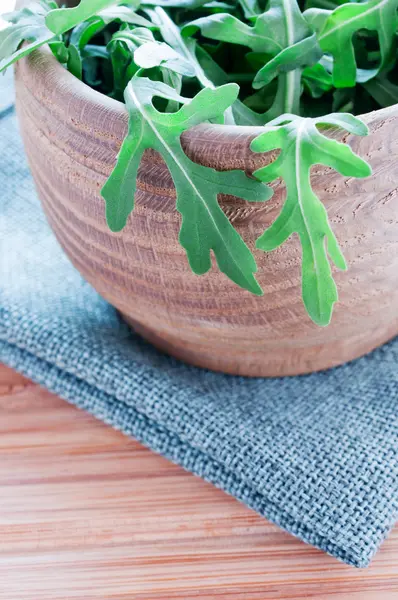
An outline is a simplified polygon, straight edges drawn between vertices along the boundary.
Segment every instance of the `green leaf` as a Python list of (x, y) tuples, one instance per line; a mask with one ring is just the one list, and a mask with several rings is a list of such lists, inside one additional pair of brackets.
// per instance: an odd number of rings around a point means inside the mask
[[(165, 42), (179, 54), (182, 58), (190, 63), (194, 70), (194, 74), (201, 87), (213, 89), (215, 88), (213, 81), (207, 76), (197, 56), (197, 41), (193, 38), (185, 38), (182, 34), (181, 30), (171, 19), (160, 5), (153, 9), (146, 9), (146, 12), (150, 18), (153, 24), (157, 26)], [(225, 117), (225, 123), (230, 124), (235, 124), (232, 110), (228, 107)]]
[(143, 28), (154, 28), (153, 24), (142, 16), (136, 14), (134, 9), (126, 6), (113, 6), (98, 13), (98, 14), (76, 25), (72, 31), (70, 37), (70, 44), (75, 46), (80, 49), (84, 48), (90, 41), (90, 40), (112, 22), (117, 21), (126, 25), (134, 25)]
[[(69, 37), (69, 56), (67, 64), (68, 70), (77, 77), (81, 79), (83, 70), (83, 58), (88, 55), (83, 52), (85, 47), (89, 44), (90, 40), (100, 33), (111, 23), (117, 21), (124, 24), (120, 27), (126, 27), (129, 31), (129, 25), (138, 25), (142, 26), (137, 28), (138, 31), (147, 31), (147, 27), (151, 28), (155, 28), (152, 23), (143, 17), (135, 13), (135, 9), (127, 6), (112, 6), (102, 10), (98, 14), (80, 23), (73, 28)], [(125, 56), (120, 56), (117, 50), (111, 54), (112, 67), (116, 72), (114, 75), (114, 96), (120, 96), (120, 92), (123, 92), (128, 81), (123, 81), (124, 87), (120, 90), (118, 86), (122, 83), (121, 74), (124, 68), (123, 74), (125, 79), (127, 72)], [(91, 50), (89, 57), (110, 58), (104, 46), (103, 52), (94, 54)], [(147, 41), (154, 39), (149, 28), (149, 32)], [(132, 56), (129, 55), (127, 61), (129, 65), (132, 61)], [(129, 71), (129, 75), (133, 76), (137, 68), (133, 72)]]
[(185, 59), (190, 62), (195, 71), (195, 75), (202, 87), (207, 87), (214, 88), (213, 84), (205, 74), (196, 56), (196, 41), (192, 38), (188, 39), (184, 39), (179, 28), (171, 19), (160, 5), (153, 9), (146, 9), (146, 12), (152, 21), (159, 29), (163, 39), (166, 43)]
[[(49, 10), (50, 3), (39, 1), (34, 1), (27, 7), (4, 16), (11, 24), (4, 29), (0, 30), (0, 72), (4, 70), (19, 59), (27, 55), (34, 50), (57, 38), (53, 32), (48, 29), (45, 24), (45, 17)], [(21, 46), (23, 42), (30, 42), (22, 47)]]
[[(161, 67), (161, 71), (164, 83), (173, 89), (179, 95), (181, 94), (182, 84), (182, 76), (174, 71), (169, 69), (165, 67)], [(169, 99), (166, 107), (165, 112), (171, 113), (179, 110), (180, 106), (180, 102), (175, 99)]]
[[(116, 5), (120, 4), (120, 0), (81, 0), (78, 6), (71, 8), (58, 8), (49, 12), (46, 18), (46, 26), (57, 35), (62, 34), (72, 29), (77, 25), (87, 20), (105, 10)], [(139, 1), (129, 0), (129, 6), (137, 8), (139, 5)]]
[(68, 58), (67, 65), (68, 71), (72, 73), (76, 77), (82, 81), (82, 77), (83, 65), (81, 54), (78, 48), (73, 45), (68, 45)]
[(364, 87), (367, 91), (376, 101), (381, 107), (387, 107), (398, 103), (398, 86), (390, 81), (388, 79), (386, 75), (379, 75), (379, 76), (363, 84)]
[[(273, 114), (271, 117), (268, 112), (261, 114), (256, 112), (244, 104), (241, 100), (237, 99), (233, 104), (231, 109), (226, 113), (227, 117), (226, 121), (230, 124), (243, 125), (262, 126), (277, 115)], [(196, 55), (201, 67), (204, 71), (205, 75), (215, 86), (219, 86), (229, 82), (228, 76), (206, 51), (201, 47), (197, 45)], [(232, 111), (232, 119), (230, 118)]]
[(241, 7), (246, 18), (249, 19), (261, 13), (262, 12), (260, 8), (257, 0), (238, 0)]
[(125, 25), (113, 35), (107, 46), (108, 51), (111, 59), (113, 72), (114, 84), (113, 97), (123, 101), (123, 94), (129, 82), (139, 69), (138, 65), (134, 62), (134, 52), (143, 44), (156, 41), (152, 31), (146, 28), (136, 27), (132, 31), (128, 25)]
[(167, 44), (163, 42), (152, 41), (154, 42), (148, 42), (140, 46), (134, 53), (134, 61), (140, 68), (149, 69), (155, 67), (163, 66), (181, 75), (189, 77), (195, 77), (195, 69), (188, 59), (182, 56)]
[(209, 2), (206, 2), (203, 6), (204, 9), (217, 9), (226, 10), (224, 9), (230, 10), (234, 10), (234, 6), (232, 6), (226, 2), (222, 2), (217, 0), (213, 0)]
[(355, 95), (355, 88), (339, 88), (334, 90), (333, 97), (332, 110), (336, 112), (347, 112), (354, 113)]
[(57, 60), (62, 64), (64, 64), (68, 62), (69, 55), (68, 50), (64, 42), (65, 41), (55, 40), (49, 42), (49, 46)]
[[(271, 96), (275, 96), (272, 102), (269, 102), (270, 106), (264, 112), (260, 112), (261, 108), (257, 108), (253, 111), (253, 107), (249, 105), (249, 100), (253, 100), (254, 96), (247, 98), (244, 103), (238, 98), (232, 106), (232, 112), (234, 124), (245, 126), (262, 126), (278, 116), (280, 111), (278, 107), (283, 100), (284, 90), (283, 82), (279, 82), (277, 93)], [(206, 74), (215, 85), (222, 85), (231, 81), (231, 79), (202, 47), (197, 46), (197, 56), (200, 63)], [(269, 96), (269, 91), (264, 88), (255, 93), (263, 97)], [(264, 97), (260, 105), (265, 106)]]
[(241, 45), (251, 48), (255, 52), (273, 54), (278, 53), (282, 48), (281, 44), (275, 39), (272, 31), (267, 25), (267, 19), (264, 18), (265, 13), (256, 19), (254, 26), (249, 25), (243, 22), (234, 16), (224, 13), (220, 13), (197, 19), (185, 25), (182, 31), (184, 38), (190, 37), (200, 30), (202, 35), (210, 39)]
[(117, 41), (119, 42), (123, 42), (130, 53), (133, 53), (137, 48), (146, 43), (155, 41), (154, 35), (150, 29), (138, 27), (131, 29), (127, 26), (123, 27), (113, 35), (109, 43), (110, 44)]
[(251, 149), (256, 152), (265, 152), (279, 148), (281, 152), (276, 160), (255, 172), (254, 176), (265, 182), (270, 182), (280, 177), (284, 180), (286, 187), (286, 198), (280, 214), (274, 222), (257, 241), (256, 247), (265, 251), (274, 250), (282, 244), (294, 233), (298, 233), (302, 247), (302, 290), (304, 304), (312, 320), (323, 327), (329, 324), (334, 304), (339, 298), (327, 254), (339, 269), (346, 269), (346, 264), (335, 236), (329, 224), (326, 209), (311, 187), (310, 170), (313, 165), (320, 164), (333, 168), (344, 176), (357, 177), (366, 177), (371, 174), (370, 166), (352, 151), (348, 145), (327, 137), (319, 131), (319, 127), (326, 124), (340, 127), (356, 135), (366, 135), (369, 131), (364, 123), (352, 115), (336, 113), (313, 119), (289, 115), (283, 115), (269, 124), (265, 131), (252, 142)]
[[(335, 87), (354, 87), (357, 80), (363, 82), (369, 80), (382, 70), (388, 67), (395, 57), (396, 45), (396, 33), (398, 22), (397, 12), (398, 0), (369, 0), (364, 2), (344, 4), (331, 11), (316, 8), (307, 10), (304, 14), (307, 20), (318, 32), (318, 41), (323, 51), (333, 56), (333, 82)], [(377, 31), (378, 35), (381, 55), (380, 67), (374, 69), (357, 69), (353, 38), (354, 34), (362, 29)]]
[(99, 45), (93, 45), (89, 44), (83, 49), (82, 54), (83, 58), (87, 57), (94, 58), (108, 59), (109, 58), (109, 54), (107, 48), (103, 46)]
[(316, 63), (322, 54), (317, 43), (316, 36), (302, 15), (296, 0), (271, 0), (267, 11), (255, 18), (251, 26), (228, 14), (217, 14), (200, 18), (187, 24), (183, 29), (183, 36), (193, 35), (199, 28), (203, 36), (217, 40), (245, 46), (260, 55), (269, 55), (270, 59), (259, 70), (254, 78), (253, 87), (259, 89), (268, 84), (277, 76), (279, 90), (276, 97), (272, 112), (273, 116), (286, 112), (300, 113), (301, 75), (304, 67)]
[[(82, 80), (82, 72), (87, 72), (85, 68), (83, 51), (93, 37), (97, 35), (112, 22), (116, 21), (146, 27), (154, 27), (148, 20), (135, 13), (135, 9), (139, 6), (139, 0), (130, 1), (130, 6), (119, 6), (120, 0), (82, 0), (78, 6), (72, 9), (61, 8), (53, 10), (47, 15), (46, 23), (54, 31), (61, 33), (72, 30), (69, 40), (67, 68), (72, 74)], [(123, 82), (124, 87), (120, 90), (118, 86), (122, 84), (121, 73), (126, 64), (118, 65), (116, 60), (117, 50), (111, 56), (113, 68), (117, 71), (114, 77), (114, 97), (120, 96), (128, 82)], [(87, 64), (91, 64), (93, 58), (108, 58), (105, 48), (102, 52), (92, 50), (86, 57), (90, 59)], [(135, 70), (129, 73), (127, 65), (124, 71), (125, 76), (134, 74)], [(90, 81), (95, 81), (91, 76)]]
[(351, 2), (356, 2), (359, 0), (306, 0), (305, 5), (305, 9), (314, 8), (319, 8), (323, 9), (334, 10), (337, 6)]
[(104, 21), (99, 17), (94, 17), (77, 25), (71, 32), (69, 40), (69, 45), (74, 46), (80, 50), (84, 48), (96, 34), (100, 32), (105, 26)]
[(124, 24), (134, 25), (141, 27), (154, 28), (153, 24), (142, 16), (136, 13), (136, 11), (140, 4), (139, 0), (135, 1), (129, 2), (129, 6), (121, 5), (123, 6), (112, 6), (101, 11), (97, 14), (107, 26), (110, 22), (118, 21)]
[(195, 50), (195, 54), (197, 59), (206, 79), (210, 81), (214, 86), (219, 86), (229, 82), (228, 76), (226, 73), (203, 47), (197, 44), (196, 43)]
[[(123, 93), (128, 83), (138, 69), (132, 59), (132, 54), (123, 40), (117, 40), (112, 38), (107, 47), (111, 59), (113, 75), (113, 90), (112, 94), (114, 98), (123, 101)], [(131, 73), (128, 72), (132, 69)]]
[(333, 83), (331, 75), (320, 62), (304, 69), (302, 76), (303, 76), (303, 84), (313, 98), (319, 98), (325, 93), (331, 91), (333, 88)]
[(194, 10), (198, 8), (202, 7), (208, 4), (209, 0), (146, 0), (145, 5), (151, 6), (155, 6), (171, 8), (182, 8), (188, 10)]
[[(271, 197), (271, 190), (257, 181), (249, 178), (242, 171), (219, 172), (192, 162), (185, 154), (180, 141), (181, 134), (188, 129), (210, 119), (222, 120), (222, 115), (236, 99), (238, 91), (237, 84), (228, 84), (216, 89), (205, 88), (191, 100), (183, 98), (167, 85), (144, 78), (135, 77), (126, 88), (125, 99), (130, 118), (129, 131), (120, 151), (116, 167), (102, 190), (106, 203), (107, 222), (113, 231), (120, 231), (125, 225), (128, 217), (133, 208), (138, 168), (144, 151), (150, 147), (159, 152), (165, 161), (175, 185), (177, 197), (177, 210), (183, 215), (179, 241), (186, 250), (192, 270), (197, 274), (203, 274), (211, 268), (210, 250), (214, 252), (220, 270), (240, 286), (258, 295), (262, 292), (253, 274), (257, 268), (253, 256), (220, 207), (217, 198), (219, 194), (230, 194), (252, 201), (263, 201)], [(153, 105), (153, 97), (161, 97), (184, 104), (179, 111), (171, 114), (158, 112)]]
[[(287, 80), (287, 88), (286, 93), (292, 97), (285, 99), (286, 113), (290, 105), (293, 112), (299, 112), (300, 83), (299, 76), (295, 77), (291, 72), (301, 75), (304, 67), (314, 64), (321, 58), (322, 54), (319, 48), (315, 33), (308, 25), (301, 12), (295, 0), (271, 0), (269, 10), (261, 16), (281, 46), (281, 50), (259, 70), (254, 79), (253, 86), (256, 90), (267, 84), (276, 77), (286, 78), (290, 76), (292, 80), (291, 85)], [(298, 90), (297, 89), (297, 81), (299, 81)]]

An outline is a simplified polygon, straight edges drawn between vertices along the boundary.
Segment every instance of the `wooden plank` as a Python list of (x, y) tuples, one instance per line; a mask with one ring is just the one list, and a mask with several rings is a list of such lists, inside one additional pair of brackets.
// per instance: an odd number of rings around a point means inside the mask
[(0, 600), (186, 600), (199, 598), (203, 600), (295, 600), (312, 598), (322, 600), (396, 600), (398, 596), (398, 529), (394, 530), (369, 569), (359, 570), (347, 566), (285, 533), (219, 490), (155, 454), (0, 365)]

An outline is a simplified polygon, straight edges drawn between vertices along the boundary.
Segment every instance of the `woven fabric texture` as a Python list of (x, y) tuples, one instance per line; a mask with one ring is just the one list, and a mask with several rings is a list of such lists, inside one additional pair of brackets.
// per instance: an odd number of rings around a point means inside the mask
[(45, 220), (26, 164), (14, 114), (6, 109), (0, 124), (0, 359), (57, 394), (223, 489), (289, 532), (352, 565), (366, 567), (398, 515), (398, 340), (353, 363), (326, 372), (302, 377), (264, 380), (227, 376), (193, 368), (161, 354), (130, 331), (117, 314), (80, 276), (63, 254)]

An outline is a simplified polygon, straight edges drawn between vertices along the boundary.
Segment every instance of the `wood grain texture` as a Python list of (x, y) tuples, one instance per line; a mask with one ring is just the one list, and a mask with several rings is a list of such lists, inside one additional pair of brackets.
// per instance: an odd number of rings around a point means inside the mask
[(0, 365), (0, 381), (8, 390), (0, 389), (0, 599), (5, 600), (229, 600), (396, 600), (398, 596), (398, 529), (394, 530), (368, 569), (360, 570), (345, 565), (287, 534), (219, 490), (151, 452), (135, 441), (126, 437)]
[[(97, 93), (80, 82), (62, 68), (47, 50), (43, 49), (21, 62), (17, 69), (17, 108), (30, 165), (46, 215), (59, 241), (73, 263), (100, 294), (121, 311), (130, 324), (160, 348), (191, 363), (231, 373), (260, 376), (303, 373), (333, 366), (366, 353), (398, 333), (398, 108), (387, 109), (364, 116), (372, 132), (368, 138), (344, 137), (354, 150), (371, 162), (374, 176), (364, 180), (347, 179), (325, 168), (313, 169), (314, 185), (326, 207), (349, 266), (349, 272), (335, 273), (340, 297), (330, 328), (319, 328), (308, 319), (301, 301), (301, 251), (298, 239), (294, 237), (273, 253), (254, 252), (259, 266), (258, 280), (266, 295), (259, 298), (237, 287), (214, 267), (209, 274), (199, 277), (190, 272), (185, 253), (178, 243), (180, 216), (175, 209), (175, 192), (168, 170), (159, 155), (152, 151), (145, 152), (139, 173), (135, 209), (124, 230), (116, 235), (107, 229), (100, 190), (115, 164), (116, 156), (127, 130), (127, 116), (124, 105)], [(201, 125), (183, 135), (184, 149), (192, 159), (221, 170), (240, 168), (250, 172), (269, 161), (269, 157), (255, 155), (249, 151), (250, 140), (259, 132), (256, 128)], [(283, 201), (284, 185), (278, 184), (272, 201), (259, 206), (224, 197), (220, 199), (223, 208), (252, 250), (255, 240), (276, 217)]]

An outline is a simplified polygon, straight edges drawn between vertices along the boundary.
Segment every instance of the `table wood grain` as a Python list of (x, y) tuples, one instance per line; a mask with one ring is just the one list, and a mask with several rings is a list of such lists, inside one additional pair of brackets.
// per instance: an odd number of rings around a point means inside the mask
[(0, 600), (9, 600), (206, 600), (295, 600), (313, 598), (320, 600), (396, 600), (398, 596), (398, 529), (392, 532), (369, 569), (359, 570), (345, 565), (285, 533), (216, 488), (151, 452), (135, 441), (124, 436), (8, 369), (0, 365)]

